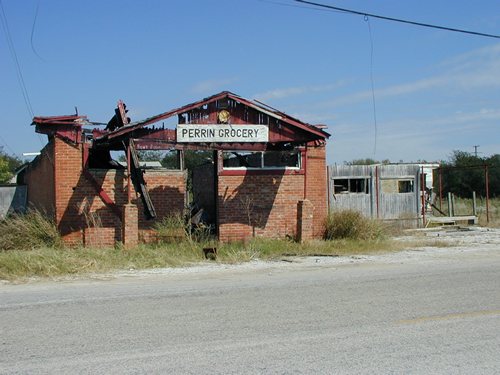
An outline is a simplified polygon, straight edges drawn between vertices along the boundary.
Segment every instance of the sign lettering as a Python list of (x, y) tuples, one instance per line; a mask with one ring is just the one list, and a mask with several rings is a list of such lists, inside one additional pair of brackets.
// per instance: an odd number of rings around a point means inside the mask
[(236, 142), (240, 143), (245, 142), (268, 142), (268, 127), (265, 125), (217, 125), (213, 124), (205, 125), (195, 125), (177, 124), (177, 142), (210, 143), (219, 142)]

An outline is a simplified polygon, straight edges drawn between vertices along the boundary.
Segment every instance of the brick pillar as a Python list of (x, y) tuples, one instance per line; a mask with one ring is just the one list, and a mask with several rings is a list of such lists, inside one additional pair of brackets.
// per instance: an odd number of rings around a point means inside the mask
[(298, 200), (297, 217), (298, 222), (297, 225), (297, 240), (300, 242), (311, 240), (313, 237), (313, 214), (314, 208), (311, 202), (307, 200)]
[(139, 239), (138, 214), (138, 207), (134, 204), (126, 204), (123, 206), (122, 217), (122, 240), (125, 247), (133, 247), (138, 245)]

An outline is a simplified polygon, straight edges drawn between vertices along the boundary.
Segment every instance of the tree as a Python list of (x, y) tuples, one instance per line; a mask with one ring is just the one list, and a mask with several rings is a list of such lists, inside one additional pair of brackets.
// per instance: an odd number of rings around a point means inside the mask
[(390, 164), (390, 160), (389, 159), (385, 159), (381, 161), (378, 161), (371, 158), (366, 158), (362, 159), (355, 159), (349, 162), (343, 162), (347, 165), (364, 165), (383, 164)]
[(443, 194), (450, 192), (458, 196), (466, 198), (471, 198), (473, 191), (480, 196), (485, 196), (486, 191), (485, 186), (485, 175), (486, 167), (488, 168), (489, 186), (489, 193), (490, 197), (500, 196), (500, 155), (496, 154), (489, 157), (480, 157), (464, 151), (454, 150), (449, 161), (442, 162), (441, 166), (442, 172)]
[(10, 172), (9, 167), (7, 160), (0, 156), (0, 183), (5, 183), (9, 181), (12, 177), (12, 173)]
[(18, 157), (10, 155), (3, 151), (3, 147), (0, 147), (0, 183), (5, 183), (9, 181), (13, 176), (15, 171), (18, 167), (22, 165), (22, 161)]

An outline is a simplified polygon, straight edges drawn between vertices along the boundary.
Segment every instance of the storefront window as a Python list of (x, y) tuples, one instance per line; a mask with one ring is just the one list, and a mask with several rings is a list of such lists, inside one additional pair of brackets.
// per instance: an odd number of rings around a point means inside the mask
[(297, 149), (290, 151), (270, 151), (262, 152), (240, 151), (227, 151), (223, 152), (223, 167), (226, 169), (290, 169), (300, 169), (300, 153)]

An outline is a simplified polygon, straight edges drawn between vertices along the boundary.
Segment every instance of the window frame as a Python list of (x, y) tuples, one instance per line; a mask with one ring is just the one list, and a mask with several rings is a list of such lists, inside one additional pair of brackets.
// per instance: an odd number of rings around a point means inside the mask
[[(333, 182), (333, 189), (334, 195), (345, 195), (352, 194), (356, 195), (363, 194), (368, 195), (371, 191), (371, 177), (367, 176), (351, 176), (347, 177), (336, 177), (332, 178)], [(354, 185), (350, 182), (354, 180), (359, 181), (364, 181), (364, 189), (361, 191), (355, 191), (350, 187)], [(340, 180), (347, 181), (347, 190), (343, 191), (336, 191), (336, 185), (335, 182)], [(343, 184), (337, 186), (345, 186)], [(362, 190), (360, 189), (354, 189), (357, 190)]]
[[(222, 169), (228, 171), (235, 170), (239, 171), (244, 170), (253, 171), (257, 171), (264, 170), (262, 171), (279, 170), (293, 170), (298, 171), (302, 169), (302, 151), (298, 149), (289, 151), (287, 150), (278, 150), (258, 151), (236, 150), (222, 151)], [(260, 167), (232, 166), (224, 166), (224, 155), (229, 153), (239, 153), (260, 154)], [(295, 151), (297, 155), (297, 166), (265, 166), (265, 154), (273, 152), (293, 152)]]

